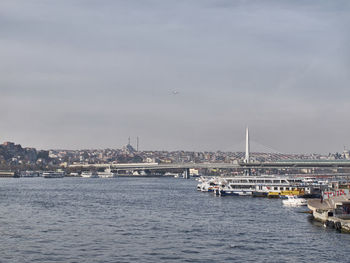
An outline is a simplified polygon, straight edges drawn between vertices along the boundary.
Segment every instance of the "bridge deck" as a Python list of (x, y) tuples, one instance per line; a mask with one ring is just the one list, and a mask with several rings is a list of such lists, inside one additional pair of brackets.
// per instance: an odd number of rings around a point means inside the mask
[(346, 168), (350, 168), (350, 161), (290, 161), (286, 162), (280, 161), (278, 162), (256, 162), (246, 163), (242, 162), (232, 163), (193, 163), (169, 164), (143, 163), (121, 164), (79, 164), (69, 165), (70, 168), (79, 167), (84, 168), (101, 167), (110, 167), (114, 169), (136, 170), (145, 169), (153, 170), (182, 169), (187, 169), (191, 168), (198, 169), (212, 169), (216, 168), (218, 169), (257, 168)]

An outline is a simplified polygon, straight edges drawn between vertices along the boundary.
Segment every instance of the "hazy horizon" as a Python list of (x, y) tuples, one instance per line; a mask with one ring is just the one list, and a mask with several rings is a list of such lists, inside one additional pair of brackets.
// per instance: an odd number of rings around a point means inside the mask
[(284, 153), (318, 153), (343, 152), (344, 146), (350, 149), (349, 130), (350, 64), (350, 1), (339, 1), (245, 0), (181, 0), (175, 1), (143, 0), (116, 1), (106, 0), (49, 1), (41, 0), (3, 0), (0, 4), (0, 141), (12, 141), (26, 147), (42, 149), (92, 149), (119, 148), (127, 144), (129, 135), (134, 141), (140, 136), (140, 150), (237, 151), (244, 151), (245, 126), (249, 126), (252, 140)]
[[(250, 150), (251, 154), (284, 154), (289, 155), (287, 154), (294, 155), (313, 155), (313, 154), (326, 156), (324, 155), (339, 153), (341, 154), (344, 151), (328, 152), (322, 152), (324, 153), (318, 152), (280, 152), (277, 150), (260, 144), (255, 142), (250, 144), (251, 149), (253, 146), (254, 150)], [(11, 141), (6, 141), (1, 143), (9, 142), (21, 145), (22, 148), (36, 148), (36, 150), (51, 151), (51, 150), (56, 151), (77, 151), (110, 150), (122, 150), (128, 143), (125, 144), (118, 147), (94, 148), (68, 148), (38, 148), (32, 145), (24, 145), (19, 142)], [(246, 150), (223, 150), (219, 149), (215, 150), (202, 150), (180, 149), (173, 149), (169, 150), (163, 149), (139, 149), (140, 152), (146, 152), (150, 151), (159, 152), (165, 151), (166, 152), (182, 152), (180, 151), (187, 152), (219, 152), (244, 153)], [(239, 146), (235, 144), (235, 148), (244, 148), (243, 144), (246, 143), (242, 141)], [(136, 143), (131, 142), (130, 144), (136, 151)]]

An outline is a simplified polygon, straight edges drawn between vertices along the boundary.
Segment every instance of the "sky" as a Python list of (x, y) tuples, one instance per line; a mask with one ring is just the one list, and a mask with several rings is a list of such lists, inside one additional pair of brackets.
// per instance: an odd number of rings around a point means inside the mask
[(282, 153), (317, 153), (342, 152), (344, 148), (350, 149), (350, 84), (350, 1), (310, 0), (300, 1), (288, 0), (26, 0), (0, 0), (0, 141), (11, 141), (40, 149), (66, 149), (119, 148), (127, 144), (129, 135), (134, 146), (139, 135), (141, 150), (244, 151), (245, 128), (249, 126), (251, 139)]

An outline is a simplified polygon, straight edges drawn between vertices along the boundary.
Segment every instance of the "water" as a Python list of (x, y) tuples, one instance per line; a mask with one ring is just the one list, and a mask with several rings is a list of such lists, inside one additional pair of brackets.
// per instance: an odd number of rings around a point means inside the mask
[(0, 179), (0, 262), (175, 262), (221, 262), (225, 261), (240, 262), (348, 262), (348, 251), (350, 247), (350, 236), (325, 229), (309, 221), (307, 214), (297, 213), (299, 209), (282, 207), (281, 201), (246, 197), (216, 197), (209, 193), (196, 192), (196, 181), (170, 178), (128, 178), (104, 179), (64, 178), (65, 179), (21, 178), (21, 179)]

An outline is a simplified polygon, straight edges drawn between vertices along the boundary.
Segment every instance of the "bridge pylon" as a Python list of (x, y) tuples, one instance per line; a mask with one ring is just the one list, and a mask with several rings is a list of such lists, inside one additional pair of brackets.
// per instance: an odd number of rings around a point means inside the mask
[(184, 175), (184, 179), (190, 179), (190, 170), (188, 167), (186, 170), (185, 168)]
[(250, 148), (249, 133), (249, 129), (247, 126), (246, 131), (246, 137), (245, 152), (245, 156), (244, 163), (249, 163), (250, 161)]

